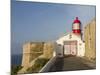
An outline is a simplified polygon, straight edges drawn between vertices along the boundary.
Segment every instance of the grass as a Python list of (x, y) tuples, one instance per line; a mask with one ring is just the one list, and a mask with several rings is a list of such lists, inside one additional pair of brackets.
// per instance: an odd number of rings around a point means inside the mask
[(17, 66), (19, 65), (13, 65), (15, 66), (11, 66), (11, 75), (17, 75), (17, 72), (23, 67), (21, 65)]
[(42, 68), (49, 60), (50, 59), (40, 58), (36, 60), (34, 65), (31, 67), (27, 69), (27, 73), (38, 73)]

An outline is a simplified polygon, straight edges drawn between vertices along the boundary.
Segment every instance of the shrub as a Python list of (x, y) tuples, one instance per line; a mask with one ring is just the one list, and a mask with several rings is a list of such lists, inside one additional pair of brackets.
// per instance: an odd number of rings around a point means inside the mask
[(41, 70), (43, 66), (47, 63), (49, 59), (41, 58), (40, 58), (36, 60), (34, 65), (26, 70), (28, 71), (26, 72), (30, 73), (34, 73), (39, 72), (40, 68)]
[(16, 65), (18, 66), (11, 66), (11, 75), (17, 75), (17, 72), (23, 67), (19, 65), (20, 66)]

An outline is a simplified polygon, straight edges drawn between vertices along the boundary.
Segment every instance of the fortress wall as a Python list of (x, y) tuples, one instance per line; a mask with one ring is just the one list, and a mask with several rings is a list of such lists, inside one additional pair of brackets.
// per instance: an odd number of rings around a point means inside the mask
[(43, 42), (30, 42), (23, 45), (23, 55), (22, 62), (22, 66), (28, 66), (31, 61), (34, 60), (34, 59), (42, 54), (43, 54), (43, 44), (44, 46)]
[(53, 53), (55, 48), (54, 45), (54, 43), (48, 42), (44, 44), (43, 53), (44, 57), (48, 59), (51, 59), (49, 58), (53, 57)]
[(30, 42), (23, 45), (23, 55), (22, 62), (22, 66), (28, 66), (32, 60), (33, 60), (39, 56), (43, 54), (43, 57), (47, 59), (51, 59), (49, 58), (53, 57), (53, 53), (55, 48), (54, 45), (54, 43), (50, 42), (44, 42), (46, 43), (42, 42)]
[(96, 23), (95, 19), (93, 20), (88, 24), (87, 25), (85, 28), (84, 32), (85, 44), (85, 48), (86, 52), (85, 50), (85, 55), (87, 58), (91, 60), (91, 59), (95, 59), (96, 57)]

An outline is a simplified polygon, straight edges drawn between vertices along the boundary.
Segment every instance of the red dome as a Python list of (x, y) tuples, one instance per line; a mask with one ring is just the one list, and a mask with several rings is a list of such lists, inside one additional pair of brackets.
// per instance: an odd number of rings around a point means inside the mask
[(77, 16), (73, 23), (80, 23), (80, 19), (79, 21)]

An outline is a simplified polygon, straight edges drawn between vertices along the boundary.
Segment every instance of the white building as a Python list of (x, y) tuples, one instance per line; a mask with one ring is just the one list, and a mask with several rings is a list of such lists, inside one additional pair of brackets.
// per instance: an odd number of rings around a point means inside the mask
[(80, 19), (79, 21), (77, 16), (73, 23), (72, 28), (72, 32), (64, 36), (59, 38), (56, 42), (57, 44), (56, 55), (62, 57), (67, 55), (80, 56), (80, 57), (84, 56), (85, 52), (85, 44), (82, 40), (81, 28), (81, 24)]

